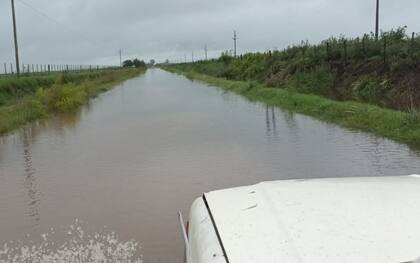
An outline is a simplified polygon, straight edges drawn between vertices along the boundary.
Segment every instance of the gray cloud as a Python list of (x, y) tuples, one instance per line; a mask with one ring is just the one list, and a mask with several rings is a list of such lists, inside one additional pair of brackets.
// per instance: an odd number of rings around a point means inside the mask
[[(118, 63), (118, 49), (122, 47), (125, 57), (137, 57), (147, 60), (154, 58), (161, 61), (167, 58), (173, 60), (186, 56), (190, 59), (193, 50), (196, 58), (202, 58), (204, 54), (204, 45), (207, 44), (210, 56), (218, 56), (220, 52), (232, 48), (232, 30), (237, 29), (239, 36), (239, 52), (254, 51), (279, 48), (305, 40), (312, 42), (318, 42), (333, 35), (357, 36), (373, 30), (375, 0), (354, 0), (350, 1), (336, 0), (217, 0), (210, 1), (194, 0), (70, 0), (16, 0), (21, 57), (23, 63), (37, 63), (114, 64)], [(420, 8), (420, 2), (416, 0), (382, 0), (382, 29), (386, 30), (407, 24), (409, 31), (420, 31), (420, 17), (417, 13)], [(0, 4), (0, 63), (13, 61), (13, 47), (10, 0), (2, 0)], [(53, 21), (36, 12), (21, 1), (30, 5), (48, 15)]]

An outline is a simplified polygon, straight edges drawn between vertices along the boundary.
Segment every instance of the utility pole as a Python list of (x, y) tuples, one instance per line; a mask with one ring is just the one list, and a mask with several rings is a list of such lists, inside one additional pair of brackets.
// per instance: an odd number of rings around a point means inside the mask
[(237, 37), (236, 30), (234, 30), (234, 38), (233, 36), (234, 44), (234, 58), (238, 57), (237, 56), (237, 42), (238, 38)]
[(194, 52), (192, 50), (192, 63), (194, 63)]
[(19, 53), (18, 50), (17, 30), (16, 29), (16, 20), (15, 13), (14, 0), (11, 0), (12, 10), (13, 26), (14, 34), (14, 38), (15, 52), (16, 66), (17, 76), (21, 75), (20, 74)]
[(207, 57), (208, 50), (207, 49), (207, 45), (205, 45), (205, 59), (207, 62), (208, 56)]
[(122, 66), (122, 51), (120, 48), (119, 52), (120, 66), (121, 68)]
[(379, 36), (379, 0), (376, 0), (376, 20), (375, 35), (375, 39), (378, 40)]

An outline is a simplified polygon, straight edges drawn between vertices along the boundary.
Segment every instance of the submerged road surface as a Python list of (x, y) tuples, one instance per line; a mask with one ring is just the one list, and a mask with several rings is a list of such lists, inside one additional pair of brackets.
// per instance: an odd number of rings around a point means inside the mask
[[(209, 190), (256, 183), (261, 181), (293, 178), (401, 175), (420, 172), (420, 155), (405, 146), (361, 132), (347, 130), (297, 114), (251, 102), (239, 96), (153, 68), (143, 76), (130, 80), (93, 100), (79, 114), (56, 117), (32, 125), (0, 139), (0, 250), (4, 243), (14, 240), (41, 242), (37, 239), (41, 234), (68, 228), (78, 219), (86, 233), (101, 232), (105, 226), (122, 240), (135, 239), (142, 247), (139, 253), (147, 263), (181, 263), (183, 258), (182, 241), (177, 219), (177, 210), (186, 213), (194, 198)], [(67, 239), (64, 234), (58, 238)]]

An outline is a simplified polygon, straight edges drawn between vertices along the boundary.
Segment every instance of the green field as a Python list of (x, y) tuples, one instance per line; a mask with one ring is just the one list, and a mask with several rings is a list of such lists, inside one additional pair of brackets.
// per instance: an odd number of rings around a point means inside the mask
[(0, 134), (4, 134), (32, 121), (49, 116), (51, 114), (61, 112), (72, 112), (77, 110), (91, 98), (111, 88), (116, 84), (122, 81), (136, 76), (144, 72), (145, 68), (138, 69), (106, 70), (91, 72), (52, 74), (42, 76), (10, 77), (0, 78)]

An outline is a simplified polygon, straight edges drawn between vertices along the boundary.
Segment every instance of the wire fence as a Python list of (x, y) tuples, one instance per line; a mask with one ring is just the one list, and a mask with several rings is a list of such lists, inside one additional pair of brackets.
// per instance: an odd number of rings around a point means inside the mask
[[(36, 75), (56, 73), (78, 72), (87, 71), (96, 71), (108, 69), (116, 69), (121, 67), (105, 65), (87, 65), (65, 64), (23, 64), (19, 66), (20, 71), (20, 75), (26, 76), (31, 75)], [(16, 64), (10, 63), (1, 63), (0, 73), (0, 77), (4, 77), (17, 76), (17, 71)]]

